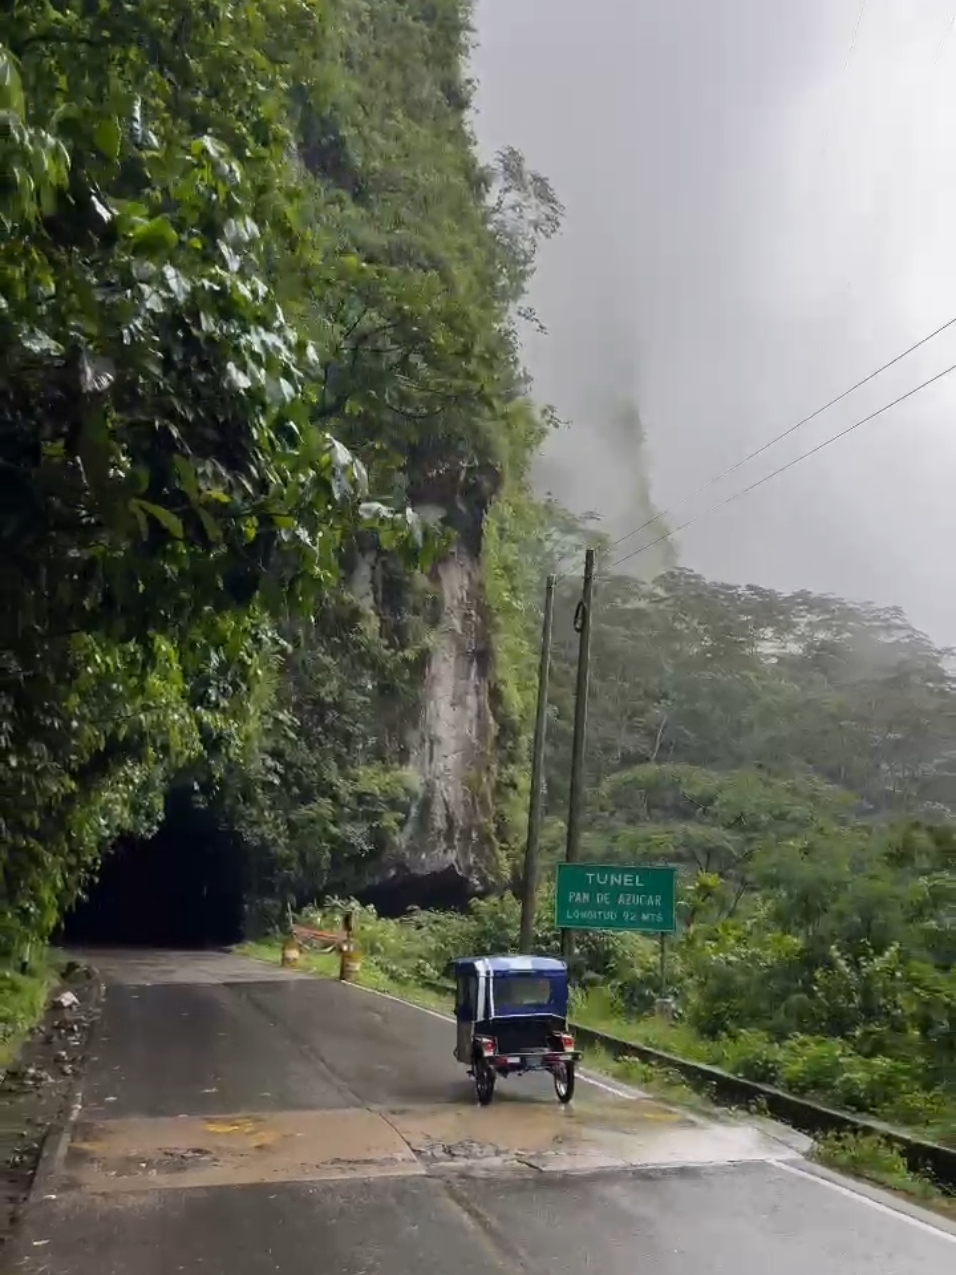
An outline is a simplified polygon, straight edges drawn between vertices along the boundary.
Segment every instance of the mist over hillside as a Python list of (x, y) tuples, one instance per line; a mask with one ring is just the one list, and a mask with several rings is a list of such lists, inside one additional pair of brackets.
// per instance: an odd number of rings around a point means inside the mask
[[(597, 510), (613, 536), (644, 519), (633, 510), (633, 454), (614, 436), (614, 412), (622, 401), (638, 406), (647, 437), (645, 456), (659, 506), (681, 505), (678, 524), (956, 362), (956, 329), (951, 329), (715, 489), (681, 504), (704, 482), (954, 316), (951, 227), (956, 210), (956, 155), (950, 122), (956, 111), (956, 40), (951, 3), (812, 0), (795, 7), (736, 0), (717, 6), (694, 0), (663, 6), (644, 0), (596, 0), (585, 12), (567, 0), (479, 0), (472, 70), (479, 83), (476, 129), (485, 154), (512, 141), (552, 180), (568, 211), (561, 235), (544, 249), (531, 295), (548, 335), (527, 334), (525, 347), (537, 394), (571, 424), (551, 440), (537, 471), (540, 483), (576, 510)], [(898, 606), (938, 641), (956, 641), (956, 611), (948, 587), (948, 546), (956, 535), (956, 508), (951, 499), (956, 381), (949, 378), (680, 535), (680, 560), (711, 577), (826, 592)]]

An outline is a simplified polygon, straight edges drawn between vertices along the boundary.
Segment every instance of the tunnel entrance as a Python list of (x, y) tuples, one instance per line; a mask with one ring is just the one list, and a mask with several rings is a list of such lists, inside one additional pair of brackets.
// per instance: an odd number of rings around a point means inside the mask
[[(373, 906), (380, 915), (386, 917), (400, 917), (413, 908), (425, 910), (463, 911), (471, 900), (480, 896), (473, 884), (452, 867), (442, 871), (422, 876), (397, 873), (379, 884), (367, 887), (355, 894), (360, 903)], [(338, 891), (347, 897), (348, 891), (345, 886)]]
[(162, 826), (154, 837), (146, 841), (133, 839), (119, 841), (104, 858), (98, 881), (90, 888), (88, 897), (64, 921), (62, 942), (85, 946), (142, 946), (191, 950), (232, 945), (243, 937), (244, 905), (244, 857), (236, 837), (219, 826), (213, 814), (192, 802), (188, 793), (169, 796)]

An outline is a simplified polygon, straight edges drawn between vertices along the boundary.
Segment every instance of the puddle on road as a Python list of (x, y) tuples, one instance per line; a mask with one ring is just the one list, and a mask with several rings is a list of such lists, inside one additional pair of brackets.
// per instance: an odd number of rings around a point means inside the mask
[(484, 1109), (473, 1105), (409, 1108), (388, 1113), (388, 1118), (415, 1153), (427, 1163), (460, 1163), (466, 1159), (523, 1158), (530, 1154), (608, 1149), (609, 1141), (622, 1136), (626, 1141), (647, 1128), (694, 1126), (690, 1119), (647, 1099), (579, 1100), (566, 1107), (554, 1102), (511, 1100), (507, 1098)]
[(556, 1103), (505, 1101), (484, 1109), (476, 1107), (413, 1108), (389, 1113), (389, 1119), (423, 1164), (440, 1171), (486, 1170), (492, 1165), (513, 1164), (542, 1171), (592, 1171), (597, 1169), (687, 1164), (702, 1165), (744, 1160), (776, 1158), (787, 1152), (776, 1141), (744, 1125), (712, 1125), (648, 1099), (600, 1098), (586, 1098), (565, 1108)]

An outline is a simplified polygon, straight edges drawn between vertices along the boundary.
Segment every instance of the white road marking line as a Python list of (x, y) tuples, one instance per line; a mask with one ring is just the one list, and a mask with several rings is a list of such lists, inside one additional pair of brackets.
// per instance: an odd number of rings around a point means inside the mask
[(586, 1070), (579, 1073), (581, 1079), (592, 1086), (605, 1091), (615, 1096), (631, 1100), (637, 1100), (647, 1096), (640, 1091), (627, 1089), (598, 1078)]
[(920, 1219), (860, 1192), (847, 1185), (835, 1182), (828, 1178), (819, 1176), (793, 1163), (789, 1163), (779, 1160), (772, 1160), (767, 1162), (782, 1171), (829, 1189), (874, 1209), (895, 1219), (906, 1222), (920, 1230), (947, 1241), (956, 1244), (956, 1234), (932, 1223)]
[(377, 996), (414, 1009), (445, 1022), (456, 1022), (453, 1017), (446, 1014), (404, 999), (396, 995), (356, 983), (347, 983), (348, 987)]
[[(445, 1022), (455, 1022), (454, 1018), (446, 1014), (404, 999), (393, 994), (355, 983), (351, 983), (346, 985), (414, 1009)], [(582, 1071), (578, 1073), (582, 1081), (618, 1097), (635, 1100), (645, 1096), (638, 1091), (631, 1090), (597, 1078), (588, 1072)]]

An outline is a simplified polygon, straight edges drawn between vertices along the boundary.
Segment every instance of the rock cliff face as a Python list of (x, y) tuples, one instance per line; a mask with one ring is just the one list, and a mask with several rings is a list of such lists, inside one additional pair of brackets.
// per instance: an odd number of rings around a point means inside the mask
[(416, 712), (408, 721), (404, 741), (405, 763), (417, 779), (417, 789), (402, 833), (383, 861), (364, 897), (389, 911), (411, 906), (456, 905), (500, 882), (493, 801), (496, 724), (491, 706), (492, 646), (484, 595), (481, 560), (481, 528), (487, 503), (481, 498), (468, 509), (459, 499), (431, 511), (457, 530), (456, 543), (432, 571), (436, 610)]
[(491, 878), (492, 837), (491, 762), (495, 727), (489, 704), (490, 648), (484, 617), (480, 563), (461, 545), (435, 569), (441, 598), (441, 616), (426, 663), (419, 722), (409, 737), (409, 764), (419, 778), (419, 791), (392, 863), (388, 865), (393, 887), (399, 887), (402, 877), (416, 894), (471, 894), (489, 885)]

